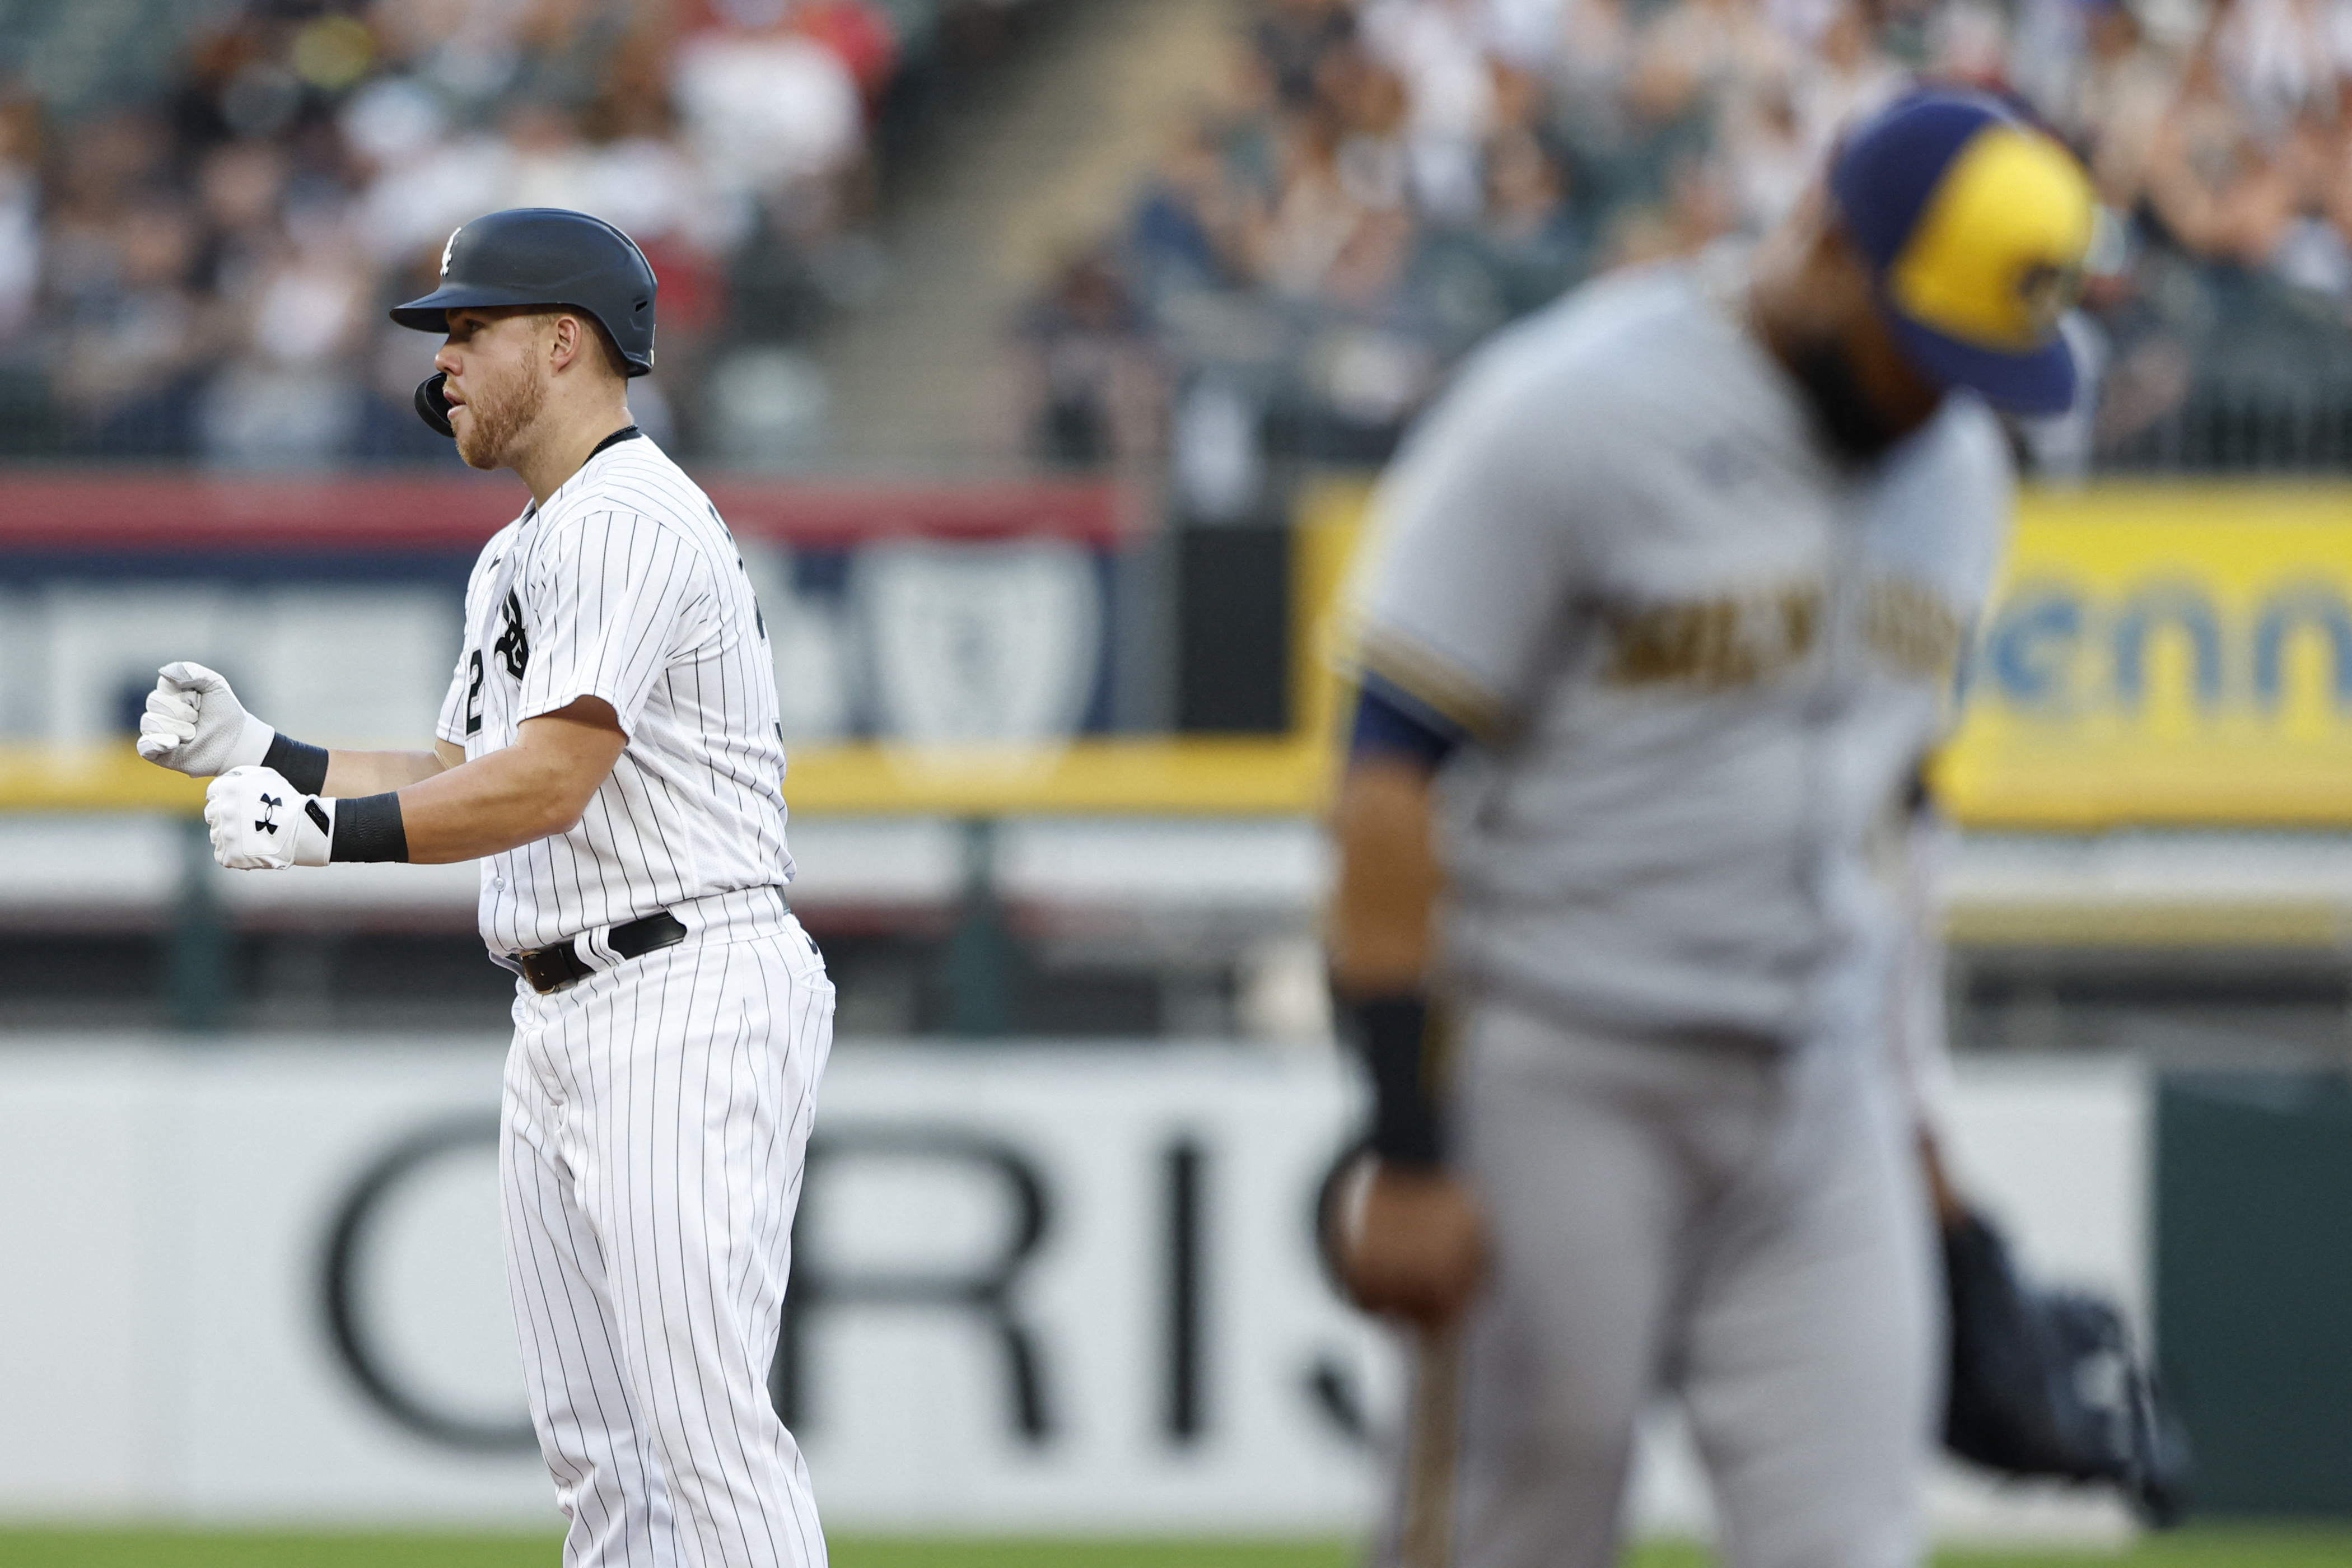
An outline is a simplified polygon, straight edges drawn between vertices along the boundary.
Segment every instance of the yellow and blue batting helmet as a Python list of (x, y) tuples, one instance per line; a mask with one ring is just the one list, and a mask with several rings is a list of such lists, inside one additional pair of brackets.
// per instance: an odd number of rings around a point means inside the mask
[(1993, 97), (1962, 89), (1923, 87), (1899, 99), (1852, 132), (1832, 161), (1828, 183), (1844, 227), (1873, 269), (1879, 300), (1908, 360), (1937, 384), (1971, 388), (1997, 405), (2025, 414), (2059, 413), (2074, 401), (2077, 374), (2059, 322), (2076, 297), (2094, 238), (2095, 203), (2088, 178), (2072, 153)]

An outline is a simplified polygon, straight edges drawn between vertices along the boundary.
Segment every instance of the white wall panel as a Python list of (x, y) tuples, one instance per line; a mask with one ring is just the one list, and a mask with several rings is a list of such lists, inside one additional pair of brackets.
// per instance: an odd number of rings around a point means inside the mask
[[(844, 1043), (825, 1085), (794, 1285), (805, 1300), (797, 1420), (829, 1523), (862, 1531), (1354, 1531), (1370, 1518), (1379, 1488), (1373, 1452), (1333, 1414), (1330, 1388), (1388, 1426), (1400, 1382), (1384, 1338), (1334, 1301), (1318, 1277), (1307, 1231), (1310, 1195), (1350, 1120), (1354, 1086), (1331, 1056), (1204, 1045), (984, 1048)], [(325, 1307), (331, 1240), (359, 1184), (399, 1149), (427, 1149), (387, 1186), (347, 1275), (362, 1336), (387, 1385), (429, 1413), (481, 1427), (515, 1427), (523, 1411), (498, 1244), (491, 1145), (501, 1041), (376, 1040), (202, 1046), (63, 1038), (0, 1050), (0, 1516), (551, 1523), (551, 1490), (530, 1451), (467, 1449), (404, 1426), (365, 1393), (338, 1344)], [(1959, 1163), (2042, 1273), (2144, 1300), (2145, 1084), (2113, 1063), (2007, 1065), (1963, 1073), (1955, 1121)], [(1946, 1533), (2084, 1539), (2124, 1528), (2112, 1505), (1947, 1478), (1936, 1503)], [(1667, 1423), (1644, 1452), (1638, 1513), (1649, 1528), (1703, 1525), (1704, 1490)], [(1028, 1345), (1042, 1430), (1024, 1429), (1005, 1330)], [(1033, 1194), (1041, 1226), (1033, 1249), (1012, 1258)], [(917, 1287), (890, 1305), (869, 1299), (887, 1279)], [(1005, 1287), (992, 1304), (966, 1288), (1000, 1272)]]

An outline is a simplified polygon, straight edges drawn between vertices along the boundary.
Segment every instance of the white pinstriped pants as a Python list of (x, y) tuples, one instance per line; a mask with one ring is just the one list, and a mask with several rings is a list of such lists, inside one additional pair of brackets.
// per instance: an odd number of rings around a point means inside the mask
[(515, 1037), (505, 1071), (500, 1152), (506, 1251), (532, 1419), (568, 1524), (564, 1568), (820, 1568), (827, 1560), (803, 1455), (772, 1407), (765, 1379), (777, 1337), (814, 1099), (830, 1047), (835, 994), (815, 948), (789, 915), (759, 934), (688, 941), (603, 970), (550, 995), (518, 988)]

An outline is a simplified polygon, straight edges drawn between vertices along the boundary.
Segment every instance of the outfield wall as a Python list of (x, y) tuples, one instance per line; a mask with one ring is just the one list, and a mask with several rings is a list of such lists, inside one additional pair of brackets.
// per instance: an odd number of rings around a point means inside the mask
[[(793, 761), (787, 798), (807, 814), (1314, 813), (1332, 777), (1334, 606), (1366, 513), (1360, 481), (1311, 487), (1290, 530), (1180, 530), (1159, 549), (1136, 496), (1089, 483), (832, 487), (749, 481), (713, 483), (765, 610)], [(1944, 804), (1970, 827), (2083, 832), (2133, 826), (2342, 831), (2352, 815), (2352, 489), (2330, 483), (2110, 483), (2024, 492), (1999, 586), (1967, 660), (1959, 728), (1937, 768)], [(226, 672), (257, 711), (323, 744), (415, 744), (446, 692), (467, 564), (514, 501), (504, 487), (468, 479), (220, 482), (166, 475), (0, 477), (0, 658), (29, 675), (0, 693), (0, 808), (194, 810), (187, 782), (137, 763), (125, 741), (157, 663), (192, 657)]]
[[(1353, 1085), (1329, 1055), (1204, 1046), (1003, 1048), (846, 1043), (829, 1073), (795, 1267), (797, 1375), (785, 1392), (832, 1524), (863, 1531), (1353, 1531), (1368, 1518), (1399, 1380), (1384, 1339), (1329, 1296), (1310, 1251), (1308, 1205), (1350, 1118)], [(76, 1037), (0, 1051), (0, 1518), (551, 1523), (551, 1492), (529, 1446), (497, 1238), (493, 1142), (499, 1042), (226, 1042), (211, 1048)], [(2011, 1066), (1965, 1076), (1957, 1115), (1960, 1162), (2042, 1268), (2142, 1301), (2145, 1087), (2132, 1069), (2081, 1062)], [(1948, 1483), (1939, 1496), (1944, 1528), (1958, 1534), (2078, 1537), (2118, 1529), (2115, 1509)], [(1648, 1522), (1689, 1529), (1705, 1511), (1684, 1458), (1654, 1442), (1641, 1493)]]

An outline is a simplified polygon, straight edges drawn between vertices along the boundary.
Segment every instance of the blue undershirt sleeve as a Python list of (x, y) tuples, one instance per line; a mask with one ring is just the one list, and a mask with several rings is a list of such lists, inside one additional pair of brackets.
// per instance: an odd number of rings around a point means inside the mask
[(1360, 690), (1349, 742), (1350, 759), (1375, 753), (1405, 757), (1434, 772), (1468, 737), (1458, 726), (1377, 676), (1367, 676)]

